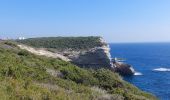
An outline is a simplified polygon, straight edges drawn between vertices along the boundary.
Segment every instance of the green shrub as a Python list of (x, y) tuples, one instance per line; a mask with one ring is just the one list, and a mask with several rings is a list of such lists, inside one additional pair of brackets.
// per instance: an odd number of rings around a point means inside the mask
[(104, 69), (101, 69), (97, 70), (93, 73), (95, 78), (97, 78), (99, 81), (99, 86), (102, 88), (107, 90), (111, 92), (113, 90), (115, 89), (113, 88), (122, 87), (123, 86), (122, 82), (120, 78), (119, 76), (118, 78), (118, 75), (108, 70)]
[(80, 83), (86, 85), (97, 85), (98, 84), (98, 80), (97, 79), (93, 77), (93, 74), (86, 70), (84, 70), (78, 67), (74, 66), (66, 66), (68, 67), (63, 67), (61, 70), (62, 74), (63, 72), (64, 77), (63, 78), (71, 80), (79, 84)]
[(28, 56), (29, 54), (29, 52), (25, 50), (22, 50), (18, 52), (18, 55), (23, 56)]
[(5, 41), (4, 44), (15, 47), (17, 47), (17, 44), (11, 41)]

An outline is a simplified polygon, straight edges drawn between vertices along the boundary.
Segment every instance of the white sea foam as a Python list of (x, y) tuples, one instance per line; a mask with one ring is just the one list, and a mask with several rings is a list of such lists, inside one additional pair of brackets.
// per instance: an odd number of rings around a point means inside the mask
[(139, 72), (135, 72), (134, 75), (139, 76), (139, 75), (143, 75), (143, 74)]
[(165, 72), (170, 71), (170, 68), (155, 68), (157, 69), (153, 69), (153, 71), (158, 71)]

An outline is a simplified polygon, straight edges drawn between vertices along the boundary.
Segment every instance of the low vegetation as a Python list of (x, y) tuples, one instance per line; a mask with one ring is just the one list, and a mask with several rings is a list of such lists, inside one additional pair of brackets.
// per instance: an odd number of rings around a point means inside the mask
[[(0, 99), (5, 100), (101, 100), (105, 99), (110, 100), (155, 100), (156, 98), (152, 95), (144, 92), (140, 90), (134, 86), (126, 82), (117, 74), (105, 69), (91, 70), (93, 69), (83, 69), (76, 66), (68, 62), (63, 61), (59, 59), (47, 58), (48, 57), (38, 56), (34, 55), (24, 50), (19, 49), (13, 42), (9, 42), (1, 41), (0, 44)], [(47, 71), (48, 69), (53, 70), (56, 72), (58, 76), (53, 75)]]
[(17, 40), (17, 42), (18, 42), (29, 45), (30, 46), (38, 47), (39, 48), (43, 47), (44, 48), (50, 48), (62, 50), (63, 49), (68, 49), (72, 48), (70, 49), (74, 50), (87, 49), (92, 48), (97, 46), (101, 46), (103, 45), (100, 41), (100, 37), (94, 37), (90, 36), (92, 37), (52, 37), (36, 38), (31, 38), (23, 40)]

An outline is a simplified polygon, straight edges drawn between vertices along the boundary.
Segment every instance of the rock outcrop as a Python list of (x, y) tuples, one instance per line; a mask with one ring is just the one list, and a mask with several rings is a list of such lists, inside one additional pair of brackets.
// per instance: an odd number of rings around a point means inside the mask
[(134, 75), (135, 71), (131, 65), (120, 62), (116, 62), (112, 65), (114, 65), (114, 71), (115, 71), (121, 74), (122, 75)]

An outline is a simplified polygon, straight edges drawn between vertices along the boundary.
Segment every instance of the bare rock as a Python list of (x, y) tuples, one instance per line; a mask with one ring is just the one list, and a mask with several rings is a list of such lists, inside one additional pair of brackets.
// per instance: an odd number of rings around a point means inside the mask
[(114, 67), (115, 65), (114, 70), (122, 75), (134, 75), (135, 71), (131, 65), (119, 62), (115, 62), (114, 65)]

